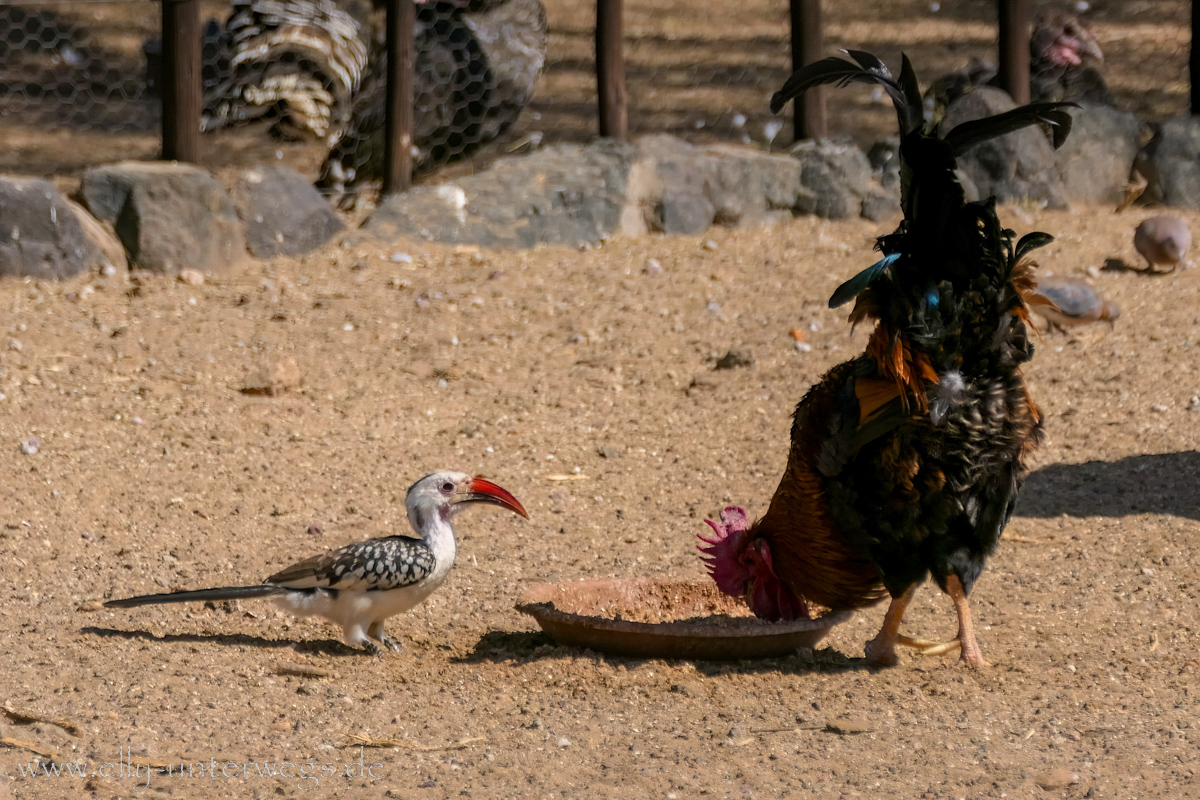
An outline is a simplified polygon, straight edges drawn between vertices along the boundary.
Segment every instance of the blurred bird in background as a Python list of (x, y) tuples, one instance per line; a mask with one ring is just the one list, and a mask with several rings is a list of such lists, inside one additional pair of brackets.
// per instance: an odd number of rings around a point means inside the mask
[(1077, 281), (1039, 281), (1036, 290), (1029, 294), (1027, 301), (1030, 307), (1045, 319), (1050, 326), (1064, 332), (1069, 328), (1076, 327), (1099, 321), (1114, 323), (1120, 314), (1120, 308), (1115, 302), (1105, 299), (1093, 286)]
[(1171, 215), (1159, 215), (1147, 219), (1138, 225), (1134, 234), (1134, 244), (1136, 251), (1147, 261), (1147, 272), (1158, 272), (1159, 265), (1169, 267), (1165, 272), (1172, 272), (1183, 262), (1192, 242), (1190, 230), (1182, 219)]
[[(1063, 103), (1035, 104), (960, 125), (940, 136), (926, 125), (918, 80), (906, 56), (898, 79), (871, 53), (846, 51), (857, 63), (827, 58), (796, 71), (772, 100), (773, 112), (814, 85), (860, 82), (879, 84), (893, 100), (899, 120), (902, 223), (877, 241), (884, 258), (838, 287), (830, 301), (831, 308), (855, 300), (850, 322), (876, 322), (864, 354), (829, 371), (796, 406), (786, 469), (765, 516), (751, 524), (742, 509), (726, 508), (701, 547), (712, 577), (724, 592), (746, 598), (753, 613), (768, 620), (809, 616), (811, 605), (850, 610), (892, 597), (881, 630), (865, 647), (868, 662), (876, 667), (897, 664), (897, 643), (940, 654), (961, 646), (960, 661), (972, 666), (986, 665), (975, 636), (968, 596), (1009, 519), (1026, 472), (1026, 459), (1039, 440), (1042, 421), (1019, 370), (1032, 355), (1027, 300), (1035, 285), (1027, 252), (1052, 240), (1046, 233), (1030, 233), (1016, 242), (997, 217), (994, 201), (968, 203), (955, 174), (957, 157), (982, 141), (1034, 124), (1048, 124), (1056, 147), (1066, 138), (1071, 121)], [(959, 626), (956, 640), (942, 644), (900, 636), (900, 621), (917, 588), (930, 573), (955, 604)]]
[[(1076, 15), (1054, 12), (1043, 12), (1036, 18), (1030, 41), (1030, 73), (1031, 97), (1034, 102), (1078, 102), (1115, 107), (1116, 102), (1100, 71), (1104, 56), (1094, 32)], [(989, 61), (974, 57), (966, 66), (934, 81), (927, 92), (945, 107), (978, 85), (993, 84), (998, 74), (998, 67)]]
[(370, 3), (360, 2), (347, 11), (330, 0), (234, 0), (232, 12), (224, 26), (222, 40), (226, 50), (221, 56), (227, 65), (224, 78), (205, 88), (201, 130), (209, 131), (262, 119), (271, 121), (271, 132), (283, 139), (316, 138), (331, 144), (341, 137), (349, 120), (353, 100), (367, 67)]
[[(508, 130), (531, 100), (545, 62), (548, 32), (542, 0), (470, 0), (464, 3), (428, 2), (417, 7), (414, 103), (414, 171), (419, 174), (473, 153)], [(355, 200), (347, 193), (382, 177), (386, 106), (385, 53), (381, 42), (371, 57), (371, 69), (355, 99), (348, 131), (332, 148), (323, 165), (317, 187), (346, 206)]]
[[(215, 41), (217, 52), (206, 56), (206, 71), (219, 71), (216, 80), (206, 76), (202, 128), (207, 131), (261, 120), (270, 122), (270, 133), (285, 140), (316, 138), (330, 147), (317, 186), (336, 198), (382, 176), (386, 103), (386, 47), (381, 0), (234, 0), (232, 13), (219, 31), (206, 33), (206, 42)], [(471, 154), (508, 130), (531, 99), (545, 62), (548, 29), (542, 0), (417, 0), (415, 39), (414, 134), (414, 168), (419, 174)]]

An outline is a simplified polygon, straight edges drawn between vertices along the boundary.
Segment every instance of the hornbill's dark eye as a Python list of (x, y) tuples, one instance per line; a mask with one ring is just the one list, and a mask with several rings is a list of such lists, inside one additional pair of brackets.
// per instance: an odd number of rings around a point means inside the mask
[(453, 493), (455, 487), (453, 483), (449, 482), (445, 482), (440, 488), (443, 493), (448, 494)]

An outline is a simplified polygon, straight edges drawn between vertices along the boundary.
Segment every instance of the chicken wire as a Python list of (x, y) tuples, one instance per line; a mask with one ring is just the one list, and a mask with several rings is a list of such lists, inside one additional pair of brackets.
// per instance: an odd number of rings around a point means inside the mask
[[(202, 3), (204, 122), (201, 162), (216, 169), (277, 157), (297, 167), (335, 194), (372, 186), (383, 165), (382, 13), (371, 0), (226, 0)], [(540, 0), (453, 0), (418, 7), (415, 161), (419, 175), (463, 158), (521, 152), (549, 142), (590, 140), (597, 130), (593, 0), (545, 0), (545, 23), (539, 22)], [(0, 170), (12, 173), (62, 173), (121, 158), (155, 158), (160, 150), (160, 5), (156, 0), (9, 2), (0, 7), (0, 134), (7, 146), (0, 154)], [(642, 0), (624, 6), (630, 134), (669, 133), (694, 141), (733, 141), (780, 149), (792, 140), (791, 110), (776, 118), (767, 109), (768, 99), (790, 73), (788, 6), (783, 0), (748, 0), (735, 4)], [(977, 60), (997, 60), (995, 0), (960, 0), (939, 4), (923, 0), (877, 2), (824, 4), (825, 52), (850, 47), (870, 50), (894, 65), (905, 51), (926, 81)], [(1185, 0), (1097, 0), (1081, 13), (1106, 56), (1100, 69), (1119, 105), (1154, 123), (1187, 112), (1190, 3)], [(296, 46), (254, 46), (266, 29), (295, 13), (337, 14), (350, 18), (359, 49), (333, 57)], [(885, 97), (865, 86), (829, 98), (829, 133), (850, 136), (865, 146), (893, 131)], [(1074, 1), (1057, 7), (1076, 12), (1083, 4)], [(239, 58), (238, 43), (257, 57)]]
[[(738, 3), (698, 3), (679, 0), (641, 0), (625, 4), (626, 58), (630, 133), (669, 133), (693, 141), (731, 141), (780, 148), (793, 142), (791, 108), (778, 118), (770, 114), (767, 102), (791, 72), (789, 7), (783, 0), (744, 0)], [(1188, 112), (1188, 64), (1190, 4), (1187, 0), (1103, 0), (1035, 4), (1034, 13), (1053, 10), (1077, 15), (1094, 33), (1105, 58), (1098, 67), (1118, 105), (1153, 123)], [(927, 82), (981, 60), (995, 65), (998, 59), (998, 17), (996, 0), (958, 0), (938, 3), (927, 0), (878, 0), (858, 3), (823, 2), (824, 55), (837, 55), (842, 48), (867, 50), (898, 67), (902, 51), (909, 56), (922, 80)], [(589, 0), (567, 0), (549, 5), (552, 35), (544, 89), (533, 104), (552, 121), (568, 116), (557, 127), (573, 132), (594, 130), (593, 110), (595, 99), (591, 38), (595, 15)], [(878, 87), (861, 86), (829, 96), (827, 107), (829, 135), (851, 137), (864, 147), (895, 130), (889, 102)]]

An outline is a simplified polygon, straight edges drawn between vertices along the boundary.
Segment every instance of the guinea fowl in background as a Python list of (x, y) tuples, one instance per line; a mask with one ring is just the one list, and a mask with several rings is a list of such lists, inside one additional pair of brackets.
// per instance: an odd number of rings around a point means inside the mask
[[(1064, 104), (1036, 104), (960, 125), (941, 136), (925, 128), (919, 83), (906, 56), (898, 80), (879, 59), (865, 52), (847, 51), (857, 64), (831, 57), (798, 70), (772, 100), (772, 111), (816, 85), (859, 81), (880, 84), (894, 102), (900, 123), (901, 202), (904, 218), (897, 230), (877, 241), (884, 258), (839, 287), (830, 301), (831, 308), (856, 299), (850, 322), (877, 321), (864, 354), (829, 371), (796, 406), (786, 469), (765, 516), (750, 525), (741, 509), (727, 508), (702, 547), (711, 575), (724, 593), (746, 597), (751, 611), (765, 620), (806, 617), (810, 604), (843, 610), (869, 606), (890, 595), (891, 602), (879, 634), (865, 646), (868, 662), (879, 667), (897, 663), (896, 644), (908, 644), (934, 654), (961, 646), (960, 660), (975, 667), (986, 664), (975, 638), (967, 597), (1007, 523), (1027, 469), (1025, 460), (1040, 438), (1042, 418), (1021, 377), (1020, 366), (1032, 356), (1026, 299), (1035, 285), (1027, 252), (1052, 240), (1048, 234), (1031, 233), (1016, 243), (997, 218), (994, 201), (967, 203), (955, 173), (957, 157), (984, 140), (1034, 124), (1049, 124), (1058, 147), (1071, 127)], [(899, 622), (917, 587), (930, 573), (955, 604), (959, 626), (956, 641), (940, 645), (899, 636)]]
[(233, 0), (233, 10), (224, 27), (228, 69), (224, 78), (205, 90), (201, 125), (204, 132), (262, 119), (272, 120), (271, 133), (285, 139), (315, 137), (331, 144), (339, 138), (349, 121), (353, 97), (367, 68), (370, 4), (364, 0), (347, 4), (346, 10), (330, 0)]
[[(468, 2), (427, 2), (417, 7), (414, 103), (414, 172), (422, 173), (470, 154), (507, 131), (531, 100), (545, 62), (548, 30), (542, 0), (472, 0)], [(371, 69), (355, 102), (348, 130), (326, 157), (317, 186), (325, 193), (341, 200), (344, 206), (355, 200), (346, 194), (382, 177), (384, 156), (385, 88), (385, 55), (381, 47), (372, 55)]]

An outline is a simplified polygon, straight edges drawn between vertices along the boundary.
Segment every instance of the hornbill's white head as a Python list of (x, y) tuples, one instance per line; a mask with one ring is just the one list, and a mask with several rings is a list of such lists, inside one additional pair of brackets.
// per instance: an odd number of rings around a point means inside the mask
[(496, 484), (481, 477), (450, 471), (442, 471), (427, 475), (412, 485), (408, 490), (405, 503), (410, 523), (419, 534), (424, 534), (429, 523), (438, 518), (448, 522), (458, 510), (471, 503), (488, 503), (504, 507), (528, 519), (528, 514), (518, 500), (508, 491)]

